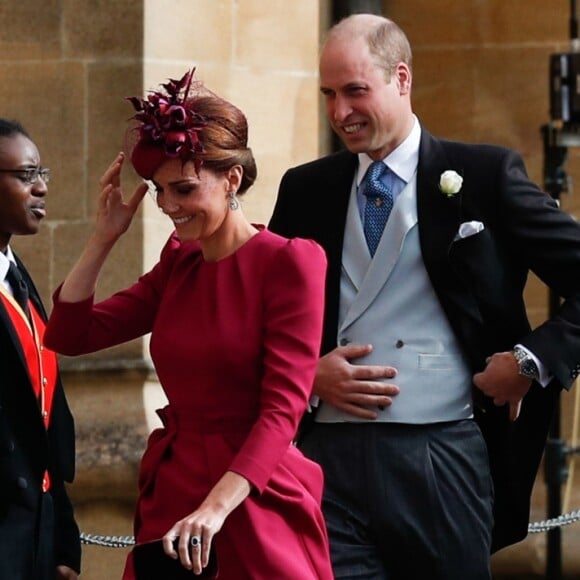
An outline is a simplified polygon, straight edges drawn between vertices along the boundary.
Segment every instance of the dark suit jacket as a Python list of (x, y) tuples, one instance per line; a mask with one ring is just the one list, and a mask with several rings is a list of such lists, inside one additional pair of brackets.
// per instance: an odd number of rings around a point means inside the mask
[[(546, 389), (534, 383), (525, 398), (520, 418), (514, 424), (509, 421), (506, 407), (498, 408), (481, 395), (476, 400), (476, 418), (487, 442), (495, 488), (495, 521), (493, 551), (522, 539), (527, 535), (531, 492), (561, 386), (569, 389), (580, 368), (580, 227), (571, 217), (557, 209), (555, 202), (528, 179), (521, 156), (510, 150), (490, 145), (471, 145), (436, 139), (422, 128), (417, 179), (418, 222), (422, 256), (434, 289), (474, 373), (484, 369), (486, 357), (495, 352), (510, 350), (518, 342), (528, 347), (553, 374), (554, 380)], [(326, 249), (328, 266), (323, 354), (336, 347), (341, 259), (348, 199), (358, 161), (356, 155), (344, 151), (290, 170), (283, 177), (269, 229), (286, 236), (313, 238)], [(530, 269), (559, 295), (566, 299), (558, 315), (531, 332), (522, 293)], [(449, 169), (457, 171), (464, 179), (461, 191), (449, 199), (438, 188), (441, 173)], [(460, 224), (474, 219), (486, 225), (482, 233), (454, 242)]]
[[(75, 454), (73, 421), (59, 377), (55, 393), (49, 430), (45, 429), (38, 404), (28, 375), (24, 357), (14, 330), (4, 306), (0, 301), (0, 477), (2, 491), (0, 495), (0, 578), (29, 579), (31, 557), (34, 552), (37, 521), (39, 514), (41, 494), (41, 484), (46, 468), (51, 476), (51, 494), (54, 504), (55, 530), (55, 563), (80, 570), (80, 546), (79, 531), (74, 519), (72, 507), (65, 489), (64, 481), (73, 481)], [(42, 315), (46, 315), (36, 288), (21, 262), (17, 258), (18, 264), (29, 287), (31, 299)]]

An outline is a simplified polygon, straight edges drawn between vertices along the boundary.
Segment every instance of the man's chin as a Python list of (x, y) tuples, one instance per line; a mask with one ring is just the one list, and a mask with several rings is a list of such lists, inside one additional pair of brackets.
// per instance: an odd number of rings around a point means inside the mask
[(34, 235), (38, 233), (40, 228), (40, 220), (37, 222), (28, 224), (27, 227), (17, 232), (15, 232), (15, 235), (20, 235), (25, 236)]
[(357, 154), (366, 152), (367, 148), (365, 144), (358, 140), (345, 138), (344, 132), (340, 136), (342, 142), (346, 149), (352, 153)]

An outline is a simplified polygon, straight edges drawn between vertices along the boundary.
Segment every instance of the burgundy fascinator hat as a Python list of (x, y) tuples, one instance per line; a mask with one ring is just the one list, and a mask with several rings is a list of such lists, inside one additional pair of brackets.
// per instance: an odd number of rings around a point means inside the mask
[(144, 179), (151, 179), (158, 167), (166, 160), (172, 158), (180, 158), (183, 162), (192, 161), (198, 173), (203, 161), (198, 156), (205, 151), (199, 134), (206, 125), (206, 119), (188, 106), (188, 98), (194, 86), (199, 90), (202, 84), (198, 82), (193, 83), (195, 67), (179, 80), (169, 79), (167, 83), (161, 85), (163, 90), (153, 91), (145, 98), (127, 97), (136, 111), (132, 119), (136, 125), (129, 130), (130, 140), (135, 142), (130, 153), (130, 159), (137, 173)]

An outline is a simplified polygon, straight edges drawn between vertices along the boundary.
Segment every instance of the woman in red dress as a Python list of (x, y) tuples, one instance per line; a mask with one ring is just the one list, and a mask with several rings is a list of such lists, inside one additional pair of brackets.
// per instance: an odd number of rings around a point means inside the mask
[[(45, 337), (48, 347), (72, 356), (109, 347), (151, 332), (151, 356), (170, 405), (159, 411), (164, 427), (152, 432), (141, 463), (135, 525), (136, 543), (163, 538), (164, 552), (198, 574), (207, 565), (211, 546), (215, 546), (222, 580), (303, 580), (332, 578), (325, 525), (320, 509), (323, 476), (320, 469), (291, 444), (311, 393), (320, 345), (326, 260), (321, 248), (310, 240), (282, 238), (246, 220), (238, 199), (254, 182), (257, 168), (247, 142), (247, 122), (240, 110), (192, 81), (193, 70), (178, 81), (171, 81), (145, 99), (133, 98), (138, 137), (130, 159), (140, 176), (153, 182), (158, 206), (173, 222), (176, 229), (164, 247), (158, 264), (130, 287), (95, 305), (93, 299), (99, 271), (115, 242), (126, 231), (148, 187), (143, 183), (126, 202), (119, 183), (124, 157), (121, 153), (104, 174), (95, 229), (78, 261), (54, 296), (54, 306)], [(135, 578), (132, 555), (128, 557), (124, 579)]]

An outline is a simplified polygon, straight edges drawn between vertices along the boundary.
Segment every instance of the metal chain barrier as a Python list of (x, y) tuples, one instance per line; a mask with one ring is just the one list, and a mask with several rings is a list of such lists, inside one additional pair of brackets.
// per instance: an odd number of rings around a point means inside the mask
[(548, 520), (530, 523), (528, 527), (528, 532), (531, 533), (545, 532), (558, 527), (571, 524), (580, 520), (580, 509), (579, 509)]
[(82, 544), (89, 545), (96, 545), (104, 547), (122, 548), (126, 547), (130, 547), (134, 545), (135, 541), (133, 536), (120, 536), (98, 535), (81, 532), (80, 537)]
[[(121, 548), (130, 547), (134, 545), (135, 541), (133, 536), (118, 536), (100, 535), (81, 533), (80, 536), (82, 544), (89, 545), (95, 545), (104, 547)], [(537, 533), (546, 532), (552, 529), (574, 523), (580, 520), (580, 509), (559, 516), (556, 518), (530, 523), (528, 527), (528, 533)]]

